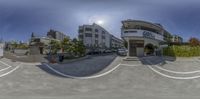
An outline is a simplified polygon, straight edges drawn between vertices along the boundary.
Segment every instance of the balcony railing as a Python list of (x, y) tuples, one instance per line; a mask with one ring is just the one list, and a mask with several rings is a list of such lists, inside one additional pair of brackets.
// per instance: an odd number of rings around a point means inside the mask
[(121, 36), (122, 37), (140, 37), (154, 39), (163, 41), (163, 35), (158, 34), (150, 31), (145, 30), (133, 29), (122, 29)]

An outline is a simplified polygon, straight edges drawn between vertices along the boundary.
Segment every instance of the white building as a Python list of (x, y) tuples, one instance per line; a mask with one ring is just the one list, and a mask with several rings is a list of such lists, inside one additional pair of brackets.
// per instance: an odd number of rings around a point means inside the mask
[(61, 32), (54, 30), (50, 29), (48, 33), (47, 31), (47, 35), (49, 38), (53, 38), (61, 41), (65, 38), (68, 38), (69, 40), (70, 37)]
[(127, 41), (128, 45), (128, 56), (137, 56), (154, 55), (155, 53), (155, 51), (161, 50), (161, 44), (165, 43), (166, 42), (170, 41), (171, 37), (171, 34), (167, 31), (159, 24), (157, 24), (149, 22), (138, 20), (133, 20), (130, 19), (122, 21), (121, 36), (123, 39)]
[[(112, 35), (102, 27), (94, 23), (91, 25), (85, 25), (79, 26), (79, 31), (78, 29), (79, 35), (79, 40), (83, 41), (84, 45), (88, 48), (86, 49), (97, 49), (102, 50), (111, 49), (112, 47), (112, 43), (116, 42), (115, 41), (120, 42), (122, 41), (119, 39), (115, 39), (117, 37), (113, 38), (115, 37)], [(120, 40), (120, 41), (117, 41), (119, 40)], [(118, 42), (117, 44), (119, 44)]]
[(30, 52), (30, 54), (34, 55), (39, 54), (47, 54), (45, 53), (49, 52), (49, 45), (52, 40), (60, 42), (60, 40), (48, 37), (40, 36), (42, 37), (38, 36), (36, 37), (35, 35), (33, 38), (32, 36), (29, 42)]
[(182, 43), (183, 42), (183, 38), (178, 35), (173, 35), (172, 38), (172, 42), (177, 43)]
[(112, 49), (114, 49), (123, 48), (124, 46), (124, 41), (112, 35), (111, 36), (111, 45), (110, 45)]

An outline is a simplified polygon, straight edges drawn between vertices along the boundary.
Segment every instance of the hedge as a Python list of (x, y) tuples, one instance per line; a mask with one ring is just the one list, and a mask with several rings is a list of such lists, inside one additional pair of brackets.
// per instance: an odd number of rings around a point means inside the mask
[(187, 57), (200, 56), (200, 46), (194, 46), (194, 47), (187, 45), (182, 46), (180, 45), (173, 45), (175, 46), (170, 46), (163, 49), (163, 55), (167, 56), (182, 57)]

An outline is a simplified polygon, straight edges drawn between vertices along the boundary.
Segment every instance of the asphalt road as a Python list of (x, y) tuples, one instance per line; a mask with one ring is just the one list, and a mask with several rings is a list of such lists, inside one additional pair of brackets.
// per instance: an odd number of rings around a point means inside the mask
[[(36, 64), (15, 62), (5, 59), (0, 60), (13, 68), (9, 69), (14, 71), (8, 73), (0, 78), (0, 98), (7, 99), (45, 99), (52, 99), (50, 98), (59, 99), (123, 99), (172, 99), (199, 99), (200, 97), (199, 93), (200, 89), (200, 78), (190, 79), (175, 79), (166, 77), (152, 70), (153, 69), (160, 72), (161, 74), (164, 73), (167, 75), (166, 71), (162, 71), (155, 67), (156, 60), (161, 59), (156, 57), (148, 58), (144, 58), (139, 61), (122, 61), (123, 57), (117, 57), (113, 55), (107, 56), (101, 56), (79, 61), (74, 63), (71, 63), (64, 65), (59, 66), (63, 69), (54, 68), (56, 65), (48, 65), (56, 70), (63, 73), (67, 73), (71, 75), (81, 77), (79, 70), (75, 71), (79, 74), (77, 75), (66, 70), (74, 68), (68, 66), (74, 66), (75, 68), (79, 68), (79, 66), (90, 66), (93, 64), (98, 68), (92, 68), (92, 72), (91, 75), (100, 74), (108, 71), (116, 66), (118, 66), (117, 68), (105, 75), (99, 77), (88, 79), (76, 79), (64, 77), (53, 71), (46, 66), (42, 64)], [(179, 70), (180, 73), (182, 70), (186, 70), (179, 67), (174, 66), (177, 65), (182, 65), (181, 62), (176, 63), (176, 60), (171, 61), (167, 61), (176, 68), (167, 68), (167, 63), (165, 67), (159, 66), (169, 70)], [(191, 62), (195, 62), (195, 65), (192, 70), (198, 69), (196, 65), (200, 60), (191, 60), (190, 64), (191, 66)], [(1, 68), (6, 68), (5, 64), (0, 64)], [(88, 67), (87, 69), (80, 69), (80, 71), (88, 71)], [(90, 76), (90, 72), (89, 74), (82, 76)], [(100, 65), (98, 65), (102, 63), (102, 69)], [(19, 66), (17, 69), (14, 70), (13, 69)], [(175, 77), (178, 75), (170, 75)], [(185, 69), (189, 67), (184, 66)], [(112, 60), (114, 62), (108, 62)], [(147, 61), (149, 59), (150, 63)], [(6, 73), (2, 73), (1, 75)]]

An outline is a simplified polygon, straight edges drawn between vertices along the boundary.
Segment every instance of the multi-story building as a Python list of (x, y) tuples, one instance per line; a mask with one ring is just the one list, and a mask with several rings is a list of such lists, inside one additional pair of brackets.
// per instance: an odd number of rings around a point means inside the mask
[(40, 36), (35, 36), (34, 33), (32, 33), (31, 38), (29, 41), (30, 53), (31, 54), (35, 55), (38, 54), (45, 54), (49, 52), (46, 50), (50, 49), (48, 48), (51, 41), (52, 40), (59, 41), (61, 40), (50, 37)]
[(112, 35), (111, 36), (111, 45), (110, 45), (112, 49), (114, 49), (123, 48), (124, 46), (124, 41)]
[(172, 42), (177, 43), (182, 43), (183, 42), (183, 38), (177, 35), (173, 35), (172, 38)]
[(50, 29), (49, 33), (48, 31), (47, 33), (47, 37), (56, 39), (61, 41), (65, 38), (69, 38), (70, 37), (61, 32)]
[(167, 31), (164, 29), (162, 25), (155, 23), (148, 22), (139, 20), (133, 20), (130, 19), (122, 21), (122, 25), (123, 23), (121, 30), (121, 37), (128, 42), (128, 56), (137, 56), (152, 55), (156, 52), (154, 51), (162, 50), (162, 46), (161, 45), (168, 42), (171, 42), (172, 34)]
[[(78, 29), (79, 37), (78, 35), (79, 39), (79, 40), (83, 41), (84, 44), (88, 50), (89, 51), (98, 49), (96, 50), (101, 50), (112, 49), (110, 48), (114, 45), (111, 45), (115, 43), (116, 47), (117, 46), (119, 45), (116, 45), (121, 43), (117, 43), (122, 41), (119, 39), (117, 39), (113, 36), (107, 31), (102, 27), (94, 23), (91, 25), (85, 25), (79, 26), (79, 31)], [(121, 41), (118, 41), (119, 40)]]

